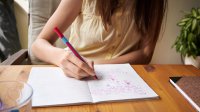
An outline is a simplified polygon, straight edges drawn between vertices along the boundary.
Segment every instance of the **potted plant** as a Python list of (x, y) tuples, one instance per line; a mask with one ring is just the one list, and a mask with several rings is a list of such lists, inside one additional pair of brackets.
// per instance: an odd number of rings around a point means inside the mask
[(171, 47), (175, 47), (177, 52), (179, 52), (183, 58), (184, 56), (185, 58), (184, 63), (187, 64), (191, 64), (198, 68), (200, 68), (200, 8), (193, 8), (192, 7), (191, 12), (185, 14), (185, 15), (180, 21), (177, 25), (181, 28), (180, 30), (180, 34), (178, 35), (176, 40), (173, 46)]

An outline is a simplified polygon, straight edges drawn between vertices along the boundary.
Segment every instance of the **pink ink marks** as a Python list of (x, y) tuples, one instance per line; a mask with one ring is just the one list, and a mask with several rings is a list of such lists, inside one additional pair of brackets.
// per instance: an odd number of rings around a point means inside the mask
[(126, 71), (119, 71), (118, 69), (116, 70), (112, 70), (112, 72), (108, 71), (97, 71), (96, 73), (103, 78), (103, 80), (98, 88), (96, 87), (97, 88), (92, 88), (91, 91), (94, 95), (101, 95), (99, 96), (103, 95), (116, 94), (125, 94), (142, 95), (146, 95), (147, 93), (145, 89), (135, 82), (131, 82), (131, 81), (127, 79), (125, 80), (121, 80), (123, 79), (119, 78), (119, 75), (123, 75), (121, 76), (128, 74), (128, 72)]
[(112, 78), (110, 79), (113, 81), (116, 79)]
[(98, 88), (95, 88), (91, 90), (93, 94), (98, 95), (102, 95), (117, 94), (122, 94), (126, 93), (125, 94), (129, 93), (130, 94), (134, 94), (145, 95), (146, 93), (144, 89), (139, 86), (136, 85), (138, 84), (135, 84), (128, 80), (119, 80), (115, 78), (115, 75), (110, 75), (106, 81), (104, 81), (104, 85), (103, 83), (102, 87)]
[(123, 81), (128, 85), (129, 85), (131, 84), (132, 83), (126, 80)]

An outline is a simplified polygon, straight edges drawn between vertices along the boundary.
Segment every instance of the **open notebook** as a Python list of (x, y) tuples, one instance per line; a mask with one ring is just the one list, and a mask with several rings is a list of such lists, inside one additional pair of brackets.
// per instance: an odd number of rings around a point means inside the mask
[(93, 103), (109, 101), (129, 100), (138, 99), (154, 98), (158, 98), (158, 96), (144, 81), (134, 70), (129, 64), (107, 64), (103, 65), (95, 65), (95, 71), (99, 80), (77, 80), (73, 78), (66, 77), (61, 69), (57, 67), (32, 67), (28, 81), (28, 82), (33, 88), (34, 92), (32, 102), (32, 106), (36, 107), (40, 106), (73, 105), (78, 104)]

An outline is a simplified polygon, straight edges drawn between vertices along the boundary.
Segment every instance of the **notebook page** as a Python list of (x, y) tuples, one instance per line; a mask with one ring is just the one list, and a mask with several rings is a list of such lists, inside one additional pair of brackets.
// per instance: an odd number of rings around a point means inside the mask
[(83, 81), (77, 80), (73, 78), (66, 77), (61, 69), (57, 67), (33, 67), (31, 70), (29, 77), (28, 82), (33, 88), (34, 93), (33, 95), (32, 102), (32, 106), (43, 106), (62, 105), (71, 104), (87, 102), (91, 102), (92, 100), (90, 94), (89, 88), (88, 87), (87, 82)]
[(133, 69), (129, 64), (116, 64), (108, 65), (95, 65), (95, 72), (96, 72), (99, 79), (100, 80), (94, 80), (88, 81), (88, 83), (93, 100), (93, 102), (109, 101), (116, 100), (123, 100), (134, 99), (138, 99), (155, 98), (159, 96), (144, 82), (144, 81)]

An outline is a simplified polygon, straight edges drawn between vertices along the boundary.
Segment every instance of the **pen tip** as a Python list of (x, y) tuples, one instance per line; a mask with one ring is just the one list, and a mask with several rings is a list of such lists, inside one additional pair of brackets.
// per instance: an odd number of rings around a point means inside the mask
[(95, 74), (94, 79), (97, 80), (98, 80), (98, 78)]

